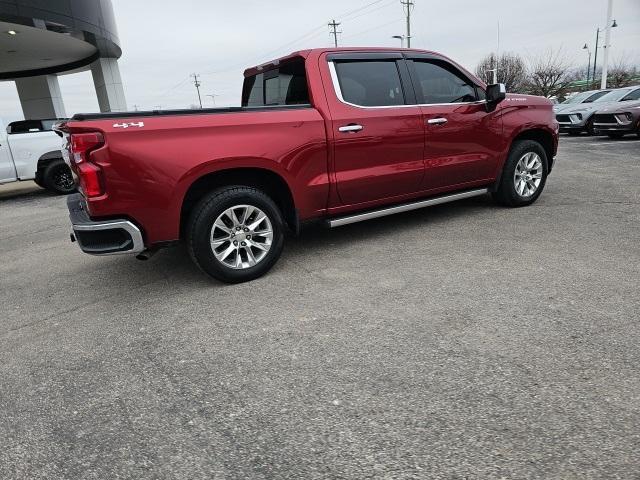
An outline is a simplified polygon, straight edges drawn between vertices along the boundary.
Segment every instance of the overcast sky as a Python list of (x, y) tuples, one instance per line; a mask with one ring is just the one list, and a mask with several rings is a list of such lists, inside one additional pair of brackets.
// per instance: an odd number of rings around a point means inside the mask
[[(120, 66), (129, 107), (136, 105), (141, 109), (188, 107), (197, 102), (196, 90), (188, 75), (200, 72), (203, 95), (215, 94), (215, 105), (238, 105), (244, 67), (255, 65), (299, 49), (332, 45), (327, 22), (333, 18), (342, 23), (339, 41), (342, 46), (396, 46), (400, 42), (390, 37), (405, 33), (404, 12), (399, 0), (245, 0), (239, 1), (201, 0), (112, 0), (123, 50)], [(496, 0), (481, 2), (473, 0), (417, 0), (412, 15), (413, 47), (440, 51), (473, 70), (480, 57), (496, 49), (498, 21), (500, 25), (500, 50), (515, 52), (530, 57), (550, 48), (562, 48), (568, 59), (577, 65), (587, 63), (587, 52), (581, 48), (586, 41), (593, 49), (597, 27), (606, 24), (606, 0)], [(614, 16), (620, 27), (612, 29), (611, 54), (614, 60), (624, 57), (630, 63), (640, 65), (640, 0), (614, 0)], [(67, 114), (98, 110), (90, 72), (59, 77)], [(7, 122), (22, 117), (14, 82), (0, 82), (0, 116)], [(202, 102), (213, 107), (213, 98), (205, 96)]]

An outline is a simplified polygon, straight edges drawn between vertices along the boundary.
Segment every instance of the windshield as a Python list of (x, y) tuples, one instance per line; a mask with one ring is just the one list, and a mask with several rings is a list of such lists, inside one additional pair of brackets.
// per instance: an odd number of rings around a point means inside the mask
[(581, 102), (593, 94), (590, 92), (583, 92), (575, 95), (570, 98), (566, 99), (562, 104), (564, 105), (573, 104), (583, 103)]
[(596, 101), (596, 100), (610, 92), (609, 90), (605, 90), (605, 91), (596, 92), (596, 93), (590, 96), (586, 99), (585, 99), (583, 103), (591, 103)]
[(599, 98), (594, 101), (593, 103), (616, 102), (620, 100), (623, 97), (631, 91), (627, 89), (622, 90), (615, 90), (611, 91)]

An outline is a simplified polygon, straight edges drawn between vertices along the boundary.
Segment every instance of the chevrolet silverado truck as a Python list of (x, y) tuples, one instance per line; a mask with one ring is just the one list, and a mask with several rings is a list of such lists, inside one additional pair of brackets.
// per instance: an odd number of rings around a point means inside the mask
[(185, 110), (95, 114), (79, 114), (57, 128), (66, 141), (65, 156), (77, 178), (80, 192), (67, 198), (73, 232), (71, 236), (87, 254), (102, 255), (129, 253), (144, 259), (160, 248), (184, 241), (195, 264), (212, 277), (231, 284), (261, 277), (276, 263), (282, 251), (286, 230), (296, 233), (307, 223), (318, 222), (334, 227), (489, 193), (500, 203), (514, 208), (532, 204), (541, 195), (557, 151), (558, 129), (549, 100), (534, 96), (506, 94), (503, 84), (487, 85), (449, 58), (437, 53), (406, 49), (307, 49), (245, 71), (241, 107), (191, 111)]
[(61, 150), (62, 143), (51, 127), (59, 120), (28, 120), (11, 122), (5, 131), (0, 124), (0, 184), (30, 180), (34, 180), (36, 184), (43, 188), (59, 194), (68, 194), (75, 190), (75, 183), (69, 166), (64, 162)]

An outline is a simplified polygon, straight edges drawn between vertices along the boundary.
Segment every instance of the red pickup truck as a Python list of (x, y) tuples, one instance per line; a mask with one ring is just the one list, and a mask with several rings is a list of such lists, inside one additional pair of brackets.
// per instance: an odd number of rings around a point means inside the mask
[(281, 254), (286, 229), (298, 233), (304, 223), (319, 220), (332, 227), (489, 193), (504, 205), (515, 207), (532, 204), (543, 190), (557, 150), (558, 130), (550, 101), (540, 97), (506, 94), (503, 85), (487, 85), (456, 63), (439, 53), (406, 49), (307, 49), (245, 71), (241, 107), (206, 110), (181, 110), (77, 115), (57, 128), (66, 139), (65, 156), (77, 179), (80, 192), (68, 198), (73, 236), (85, 253), (100, 255), (128, 253), (145, 259), (158, 249), (184, 240), (195, 263), (206, 273), (227, 283), (252, 280), (270, 270)]

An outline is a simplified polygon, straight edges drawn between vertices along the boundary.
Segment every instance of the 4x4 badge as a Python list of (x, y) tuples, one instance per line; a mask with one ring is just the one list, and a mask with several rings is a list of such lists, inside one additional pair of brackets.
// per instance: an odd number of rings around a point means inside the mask
[(115, 128), (122, 128), (137, 127), (141, 128), (144, 127), (144, 122), (138, 122), (136, 123), (117, 123), (112, 126)]

